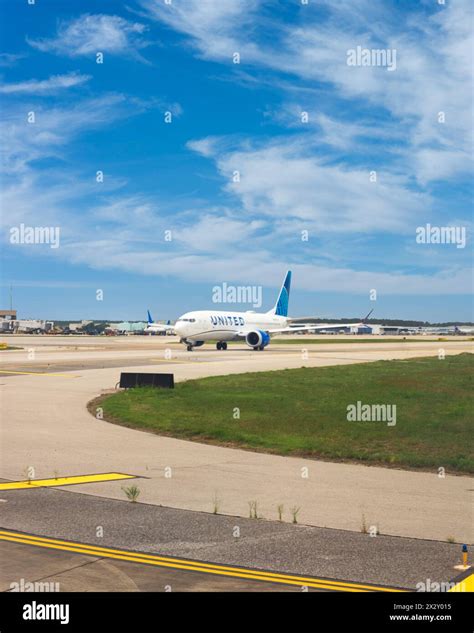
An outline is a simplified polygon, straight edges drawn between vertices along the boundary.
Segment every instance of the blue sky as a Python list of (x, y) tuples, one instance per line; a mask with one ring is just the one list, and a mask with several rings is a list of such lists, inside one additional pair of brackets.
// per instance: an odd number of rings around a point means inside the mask
[[(0, 98), (1, 102), (3, 272), (0, 303), (9, 304), (9, 286), (13, 286), (14, 305), (22, 317), (141, 319), (149, 306), (156, 318), (174, 318), (186, 310), (212, 307), (212, 287), (221, 284), (262, 284), (264, 307), (271, 307), (287, 267), (294, 270), (290, 314), (329, 317), (362, 315), (374, 307), (374, 316), (439, 320), (472, 320), (472, 155), (470, 3), (465, 0), (376, 2), (372, 0), (284, 0), (137, 0), (119, 1), (17, 0), (13, 3), (1, 0)], [(467, 245), (416, 243), (416, 228), (427, 225), (465, 227)], [(60, 245), (11, 243), (11, 228), (22, 224), (33, 227), (51, 226), (60, 228)], [(396, 51), (395, 67), (348, 65), (348, 51), (360, 48)], [(377, 289), (377, 302), (368, 300), (370, 289)], [(96, 171), (104, 171), (104, 182), (96, 182)], [(96, 290), (103, 290), (103, 301), (96, 301)], [(34, 112), (34, 123), (27, 123), (28, 112)]]

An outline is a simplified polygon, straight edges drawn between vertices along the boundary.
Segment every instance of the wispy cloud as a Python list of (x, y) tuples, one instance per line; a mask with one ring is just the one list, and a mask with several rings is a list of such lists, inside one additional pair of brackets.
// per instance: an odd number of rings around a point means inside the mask
[(178, 226), (174, 233), (179, 245), (185, 246), (187, 251), (202, 252), (209, 252), (215, 254), (226, 251), (230, 248), (235, 247), (237, 242), (251, 241), (257, 240), (257, 232), (266, 225), (263, 220), (254, 220), (248, 221), (235, 217), (230, 213), (223, 215), (222, 211), (218, 214), (206, 214), (193, 220), (191, 226)]
[(333, 164), (315, 155), (308, 154), (308, 146), (303, 138), (292, 139), (285, 141), (273, 142), (261, 147), (252, 147), (248, 141), (239, 147), (230, 149), (225, 142), (222, 148), (218, 139), (205, 139), (187, 144), (192, 149), (215, 160), (220, 173), (227, 182), (226, 189), (234, 194), (240, 201), (247, 213), (291, 221), (296, 219), (300, 221), (301, 229), (312, 229), (318, 232), (406, 232), (409, 221), (414, 222), (430, 204), (430, 196), (410, 190), (406, 179), (386, 171), (377, 175), (377, 182), (370, 181), (370, 171)]
[(0, 137), (1, 145), (0, 154), (4, 173), (11, 174), (24, 172), (34, 160), (51, 157), (59, 157), (59, 150), (85, 131), (112, 124), (115, 120), (138, 114), (151, 106), (144, 101), (129, 99), (125, 95), (112, 93), (93, 98), (79, 99), (73, 106), (61, 105), (49, 107), (43, 104), (38, 106), (34, 111), (35, 119), (33, 124), (28, 122), (27, 115), (30, 108), (16, 104), (14, 107), (4, 108), (3, 119), (0, 125)]
[(15, 83), (6, 83), (0, 86), (0, 93), (7, 94), (21, 94), (44, 95), (54, 94), (59, 91), (83, 84), (90, 80), (91, 76), (82, 74), (75, 72), (61, 75), (55, 75), (43, 80), (34, 79)]
[[(312, 107), (308, 108), (308, 104), (298, 103), (300, 104), (290, 103), (276, 111), (271, 111), (264, 113), (271, 119), (293, 130), (304, 133), (309, 142), (315, 145), (323, 143), (336, 150), (349, 151), (353, 152), (356, 148), (366, 145), (375, 140), (401, 143), (405, 138), (406, 130), (403, 124), (385, 123), (379, 126), (371, 125), (371, 121), (366, 118), (361, 120), (348, 120), (329, 115), (321, 111), (311, 98), (310, 102)], [(386, 150), (391, 148), (386, 146)]]
[(0, 67), (9, 67), (13, 66), (20, 60), (26, 57), (26, 54), (1, 53), (0, 54)]
[(376, 288), (384, 295), (402, 294), (411, 295), (423, 295), (440, 294), (453, 295), (466, 292), (469, 287), (471, 277), (469, 268), (459, 268), (423, 274), (411, 274), (400, 272), (374, 272), (341, 267), (337, 268), (312, 264), (302, 264), (289, 261), (287, 257), (270, 253), (253, 242), (252, 248), (244, 252), (237, 248), (225, 254), (215, 253), (197, 253), (193, 250), (176, 252), (173, 248), (163, 244), (147, 247), (141, 243), (139, 248), (133, 248), (131, 243), (111, 234), (102, 239), (82, 239), (69, 245), (58, 254), (75, 263), (85, 264), (97, 269), (119, 270), (167, 278), (172, 277), (187, 281), (213, 283), (217, 280), (260, 283), (264, 285), (278, 286), (283, 271), (290, 265), (298, 282), (299, 289), (309, 291), (341, 292), (351, 294), (366, 294), (372, 288)]
[(115, 55), (134, 57), (142, 61), (146, 61), (138, 51), (150, 44), (142, 37), (148, 28), (143, 24), (126, 20), (120, 16), (101, 14), (85, 14), (75, 19), (59, 22), (56, 36), (52, 38), (34, 39), (27, 38), (28, 44), (40, 51), (53, 53), (69, 57), (92, 56), (99, 52)]
[(226, 59), (230, 62), (233, 53), (238, 49), (238, 34), (246, 27), (251, 28), (259, 5), (259, 0), (221, 0), (217, 2), (213, 0), (186, 0), (182, 2), (177, 1), (167, 4), (161, 0), (139, 0), (140, 4), (145, 10), (147, 15), (152, 18), (163, 22), (171, 28), (192, 38), (191, 42), (203, 57), (222, 60)]
[[(219, 11), (212, 13), (212, 2), (195, 0), (167, 7), (157, 0), (140, 0), (152, 16), (191, 38), (200, 56), (222, 62), (228, 60), (233, 51), (239, 51), (242, 61), (240, 68), (263, 67), (271, 70), (277, 75), (284, 73), (295, 76), (306, 82), (320, 82), (336, 88), (339, 99), (347, 104), (354, 101), (385, 109), (405, 129), (404, 156), (421, 185), (434, 181), (466, 176), (472, 168), (470, 141), (472, 102), (472, 69), (471, 22), (467, 17), (473, 12), (469, 0), (441, 5), (427, 16), (424, 8), (419, 6), (420, 12), (405, 12), (387, 2), (350, 1), (313, 3), (301, 8), (297, 22), (284, 23), (273, 17), (272, 22), (261, 10), (258, 14), (255, 2), (222, 2)], [(397, 50), (397, 67), (395, 73), (373, 66), (354, 67), (347, 64), (347, 51), (358, 47)], [(272, 29), (273, 37), (260, 38), (256, 35), (267, 27)], [(317, 109), (317, 102), (308, 97), (308, 103), (304, 109)], [(348, 115), (349, 124), (357, 124), (353, 115)], [(378, 120), (376, 136), (380, 134), (382, 123)], [(323, 15), (319, 4), (325, 5)]]

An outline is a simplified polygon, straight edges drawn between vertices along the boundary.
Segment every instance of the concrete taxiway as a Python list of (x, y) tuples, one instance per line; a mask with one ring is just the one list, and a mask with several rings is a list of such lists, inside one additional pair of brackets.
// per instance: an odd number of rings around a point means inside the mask
[[(158, 436), (110, 424), (91, 416), (86, 409), (87, 402), (105, 390), (113, 389), (119, 379), (121, 369), (170, 371), (179, 380), (215, 375), (307, 366), (312, 367), (438, 355), (441, 348), (448, 355), (472, 350), (472, 342), (464, 339), (432, 341), (416, 340), (385, 343), (382, 337), (373, 343), (348, 343), (344, 337), (340, 344), (310, 345), (301, 336), (301, 343), (274, 346), (261, 353), (254, 353), (243, 345), (232, 346), (224, 353), (207, 346), (188, 353), (170, 337), (126, 337), (122, 338), (25, 336), (5, 339), (9, 344), (25, 348), (1, 352), (2, 366), (1, 382), (4, 415), (1, 433), (2, 457), (0, 475), (8, 480), (25, 479), (26, 469), (34, 467), (34, 478), (62, 477), (95, 473), (120, 472), (139, 476), (140, 502), (196, 511), (212, 512), (217, 499), (220, 514), (248, 517), (249, 502), (257, 501), (259, 513), (267, 519), (277, 519), (277, 505), (285, 505), (284, 521), (291, 521), (290, 507), (299, 507), (298, 521), (304, 524), (360, 532), (362, 523), (376, 527), (383, 534), (444, 541), (451, 539), (461, 542), (472, 540), (472, 516), (468, 500), (472, 479), (465, 476), (438, 476), (438, 472), (417, 472), (278, 456), (202, 444)], [(124, 499), (121, 482), (110, 481), (80, 484), (68, 490), (113, 499)], [(308, 479), (301, 476), (303, 466), (308, 468)]]

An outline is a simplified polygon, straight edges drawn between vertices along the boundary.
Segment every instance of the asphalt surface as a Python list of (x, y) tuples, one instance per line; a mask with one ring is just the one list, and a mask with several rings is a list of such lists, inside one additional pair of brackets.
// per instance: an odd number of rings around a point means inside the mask
[[(456, 544), (378, 535), (373, 537), (365, 533), (304, 526), (265, 520), (225, 516), (94, 497), (65, 490), (40, 488), (32, 490), (4, 491), (0, 493), (1, 528), (95, 545), (251, 568), (413, 589), (420, 581), (449, 581), (457, 575), (454, 566), (460, 562), (461, 548)], [(222, 590), (255, 590), (265, 583), (250, 583), (250, 589), (245, 586), (247, 581), (203, 578), (192, 572), (172, 572), (173, 579), (166, 570), (133, 571), (137, 565), (125, 563), (118, 565), (124, 577), (110, 570), (118, 561), (108, 561), (87, 572), (97, 576), (95, 587), (108, 587), (117, 575), (116, 590), (138, 590), (178, 583), (182, 590), (209, 590), (210, 583)], [(43, 577), (67, 572), (69, 579), (66, 588), (82, 581), (67, 570), (82, 564), (75, 556), (45, 550), (40, 555), (35, 548), (3, 542), (4, 562), (9, 560), (2, 573), (3, 590), (20, 577)], [(84, 563), (97, 562), (90, 557), (85, 557)], [(129, 577), (131, 589), (123, 589)], [(187, 580), (181, 575), (189, 573), (193, 575)], [(56, 566), (59, 553), (62, 558)], [(97, 536), (98, 527), (102, 536)]]

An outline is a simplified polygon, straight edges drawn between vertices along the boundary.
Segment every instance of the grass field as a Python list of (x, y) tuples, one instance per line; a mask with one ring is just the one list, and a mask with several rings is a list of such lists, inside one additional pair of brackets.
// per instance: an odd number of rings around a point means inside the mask
[[(181, 438), (237, 446), (287, 455), (292, 454), (335, 460), (350, 460), (394, 466), (463, 472), (474, 472), (473, 443), (473, 396), (472, 383), (474, 356), (466, 353), (441, 359), (426, 358), (318, 368), (307, 368), (214, 377), (178, 383), (173, 391), (140, 387), (101, 398), (100, 404), (108, 420), (136, 428)], [(381, 421), (347, 421), (347, 406), (358, 403), (396, 405), (396, 425), (392, 427)], [(236, 408), (240, 409), (240, 418), (235, 419)]]

